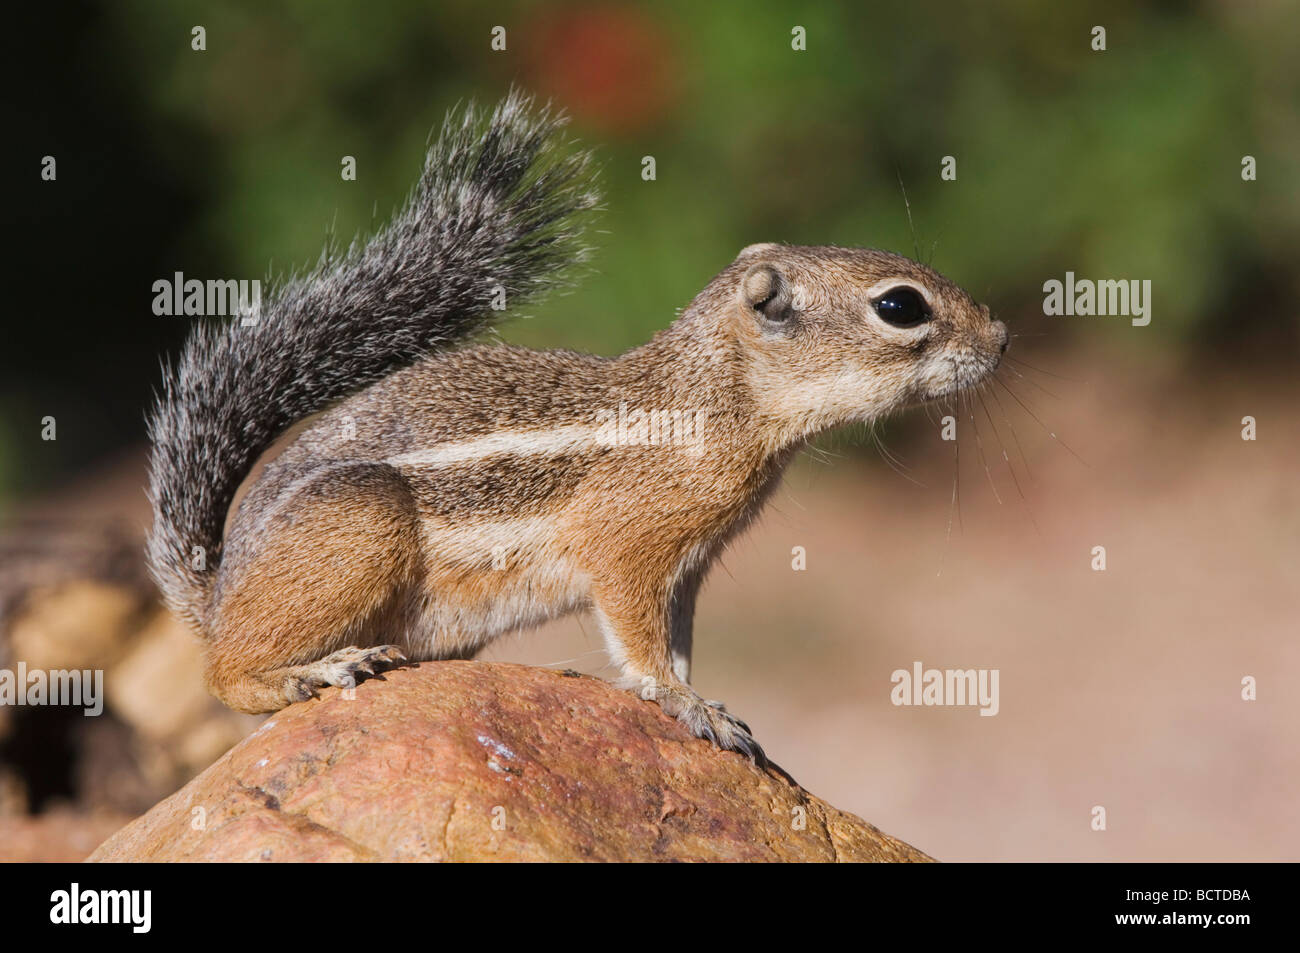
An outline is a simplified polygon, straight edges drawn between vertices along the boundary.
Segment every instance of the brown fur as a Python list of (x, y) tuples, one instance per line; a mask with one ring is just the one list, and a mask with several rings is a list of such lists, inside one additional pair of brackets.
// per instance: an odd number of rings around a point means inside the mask
[[(594, 608), (627, 684), (721, 745), (762, 757), (744, 725), (687, 685), (694, 600), (712, 559), (758, 512), (794, 451), (817, 431), (882, 414), (974, 384), (997, 365), (1007, 334), (969, 295), (926, 267), (892, 254), (870, 250), (762, 245), (748, 248), (700, 293), (679, 319), (644, 345), (614, 359), (503, 346), (475, 347), (434, 355), (375, 384), (323, 414), (268, 466), (233, 518), (208, 615), (208, 684), (228, 705), (250, 711), (271, 710), (396, 658), (389, 645), (420, 659), (468, 656), (502, 631), (579, 609)], [(703, 431), (689, 444), (613, 443), (581, 436), (623, 406), (633, 411), (705, 411)], [(921, 329), (894, 329), (875, 315), (868, 291), (886, 282), (922, 289), (934, 315)]]

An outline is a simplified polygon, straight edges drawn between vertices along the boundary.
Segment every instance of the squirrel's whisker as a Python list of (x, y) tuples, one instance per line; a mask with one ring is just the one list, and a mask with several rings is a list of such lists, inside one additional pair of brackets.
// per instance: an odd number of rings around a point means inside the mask
[(1001, 378), (996, 376), (992, 379), (1003, 388), (1048, 435), (1052, 439), (1063, 447), (1082, 464), (1086, 467), (1091, 467), (1083, 458), (1049, 428)]

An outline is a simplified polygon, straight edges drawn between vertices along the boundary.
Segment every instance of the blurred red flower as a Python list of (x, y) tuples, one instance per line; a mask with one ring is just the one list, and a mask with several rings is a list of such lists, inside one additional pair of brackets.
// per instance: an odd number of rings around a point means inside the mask
[(655, 123), (666, 113), (672, 102), (675, 52), (667, 33), (639, 7), (584, 4), (557, 8), (547, 7), (527, 28), (533, 39), (526, 44), (525, 70), (529, 86), (556, 101), (580, 121), (612, 135), (632, 135)]

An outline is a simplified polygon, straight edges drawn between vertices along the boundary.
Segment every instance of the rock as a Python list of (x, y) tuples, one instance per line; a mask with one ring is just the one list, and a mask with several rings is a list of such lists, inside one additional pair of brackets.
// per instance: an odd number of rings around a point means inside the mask
[(181, 728), (197, 722), (206, 712), (211, 698), (203, 689), (203, 670), (200, 642), (168, 613), (159, 611), (138, 632), (107, 680), (107, 700), (118, 716), (146, 736), (156, 740), (164, 740), (174, 735)]
[(348, 692), (329, 688), (321, 698), (279, 711), (187, 785), (114, 835), (93, 853), (91, 861), (633, 861), (672, 860), (755, 861), (927, 861), (928, 856), (812, 796), (776, 770), (762, 771), (743, 758), (693, 737), (657, 707), (598, 679), (517, 665), (451, 661), (398, 670)]
[(13, 658), (25, 661), (29, 669), (55, 670), (78, 669), (105, 669), (122, 653), (142, 609), (141, 597), (130, 590), (92, 580), (79, 580), (29, 594), (21, 616), (12, 622), (8, 635)]
[(20, 661), (28, 671), (74, 670), (102, 673), (105, 705), (99, 717), (69, 717), (66, 708), (0, 706), (0, 815), (45, 810), (44, 801), (52, 797), (83, 813), (106, 812), (134, 816), (176, 790), (257, 726), (260, 719), (227, 709), (207, 692), (202, 679), (202, 645), (185, 625), (156, 603), (156, 596), (124, 584), (88, 579), (67, 579), (53, 585), (35, 588), (12, 600), (6, 628), (0, 628), (0, 667), (13, 671)]
[(161, 608), (148, 618), (123, 656), (106, 674), (105, 687), (109, 709), (136, 733), (136, 756), (146, 777), (164, 793), (174, 791), (256, 727), (259, 719), (228, 710), (204, 688), (201, 642), (181, 622)]

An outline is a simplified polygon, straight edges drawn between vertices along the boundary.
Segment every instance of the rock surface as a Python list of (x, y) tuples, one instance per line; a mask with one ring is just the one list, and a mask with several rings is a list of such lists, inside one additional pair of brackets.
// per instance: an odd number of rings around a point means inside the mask
[(694, 738), (656, 706), (593, 678), (524, 666), (475, 662), (438, 662), (388, 673), (349, 692), (336, 689), (275, 714), (195, 779), (100, 845), (91, 861), (644, 861), (665, 860), (762, 861), (926, 861), (928, 856), (810, 795), (775, 771), (760, 771), (743, 758)]

